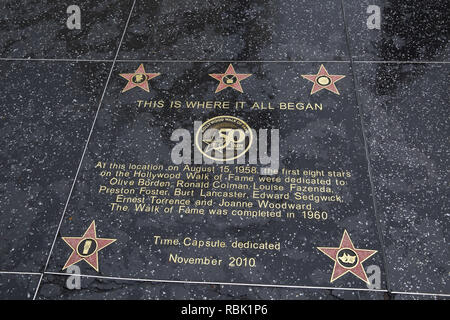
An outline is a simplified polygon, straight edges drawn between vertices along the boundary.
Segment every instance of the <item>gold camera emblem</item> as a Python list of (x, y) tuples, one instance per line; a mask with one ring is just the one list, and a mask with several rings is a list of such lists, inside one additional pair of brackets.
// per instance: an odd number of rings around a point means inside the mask
[(203, 123), (201, 127), (197, 131), (195, 137), (195, 145), (202, 154), (211, 159), (218, 161), (227, 161), (237, 159), (246, 153), (249, 149), (253, 139), (253, 135), (251, 130), (247, 123), (240, 119), (232, 116), (217, 116)]
[(148, 77), (144, 74), (137, 74), (132, 77), (132, 82), (136, 84), (139, 84), (147, 80)]

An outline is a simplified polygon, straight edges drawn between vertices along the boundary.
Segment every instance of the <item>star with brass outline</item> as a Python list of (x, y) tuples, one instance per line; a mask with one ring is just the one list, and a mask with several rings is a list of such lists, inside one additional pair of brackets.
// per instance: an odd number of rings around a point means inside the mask
[(73, 251), (70, 257), (69, 257), (62, 270), (64, 270), (70, 266), (73, 265), (82, 260), (85, 261), (99, 273), (98, 252), (117, 240), (118, 239), (97, 238), (96, 233), (96, 228), (95, 221), (93, 221), (82, 237), (62, 237), (63, 240), (71, 247)]
[(210, 74), (208, 75), (219, 81), (219, 84), (215, 92), (216, 93), (220, 92), (221, 91), (226, 88), (230, 87), (242, 93), (243, 93), (243, 90), (240, 81), (241, 81), (251, 76), (253, 74), (237, 74), (235, 71), (234, 67), (230, 64), (225, 72), (226, 73), (218, 74)]
[(149, 93), (149, 89), (148, 80), (152, 79), (160, 75), (160, 73), (147, 73), (144, 68), (143, 64), (142, 63), (134, 73), (128, 73), (118, 74), (122, 77), (129, 81), (122, 91), (122, 93), (127, 91), (135, 87), (139, 87)]
[(345, 77), (345, 75), (330, 75), (325, 68), (323, 64), (320, 67), (319, 72), (315, 75), (300, 75), (304, 78), (314, 83), (311, 91), (311, 95), (323, 89), (328, 90), (338, 95), (340, 95), (335, 83)]
[(355, 248), (346, 230), (345, 229), (339, 247), (316, 247), (319, 250), (330, 258), (335, 262), (330, 282), (332, 282), (349, 272), (353, 274), (360, 279), (369, 284), (368, 278), (362, 265), (363, 262), (377, 252), (376, 250), (358, 249)]

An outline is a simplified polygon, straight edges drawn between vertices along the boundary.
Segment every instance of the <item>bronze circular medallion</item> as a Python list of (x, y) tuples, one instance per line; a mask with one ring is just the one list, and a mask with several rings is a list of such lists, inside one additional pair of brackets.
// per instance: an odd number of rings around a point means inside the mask
[(230, 116), (219, 116), (210, 119), (203, 123), (201, 127), (197, 131), (195, 135), (195, 144), (198, 150), (205, 156), (216, 161), (227, 161), (237, 159), (246, 153), (252, 144), (253, 136), (251, 129), (246, 122), (236, 117)]

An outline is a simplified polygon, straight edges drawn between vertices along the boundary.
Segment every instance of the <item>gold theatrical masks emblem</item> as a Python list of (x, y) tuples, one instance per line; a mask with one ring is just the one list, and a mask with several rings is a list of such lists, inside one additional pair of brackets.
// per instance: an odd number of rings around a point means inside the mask
[(356, 253), (352, 250), (348, 248), (344, 248), (339, 251), (337, 255), (337, 260), (338, 262), (342, 267), (350, 269), (356, 266), (358, 262), (358, 257)]
[(203, 123), (201, 127), (197, 131), (195, 137), (195, 144), (198, 150), (205, 156), (210, 159), (217, 161), (228, 161), (236, 159), (244, 155), (249, 149), (253, 139), (253, 135), (251, 129), (246, 122), (238, 118), (231, 116), (217, 116)]

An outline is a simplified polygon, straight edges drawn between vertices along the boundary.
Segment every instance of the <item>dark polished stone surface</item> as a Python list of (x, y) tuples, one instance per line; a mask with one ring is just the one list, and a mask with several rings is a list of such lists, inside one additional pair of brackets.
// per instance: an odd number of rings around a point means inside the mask
[(442, 300), (449, 300), (449, 297), (447, 296), (431, 295), (411, 294), (393, 294), (394, 299), (397, 300), (435, 300), (433, 301)]
[(106, 300), (181, 300), (262, 300), (370, 300), (374, 299), (378, 300), (389, 299), (383, 292), (355, 291), (349, 291), (336, 289), (330, 290), (278, 288), (243, 286), (217, 285), (208, 285), (147, 282), (140, 281), (116, 280), (84, 277), (80, 277), (80, 289), (68, 289), (67, 282), (70, 288), (75, 281), (66, 276), (56, 275), (46, 275), (43, 279), (36, 298), (40, 300), (81, 300), (85, 299)]
[[(236, 72), (254, 74), (242, 82), (244, 93), (228, 88), (216, 94), (217, 81), (207, 74), (224, 71), (228, 65), (224, 63), (145, 63), (145, 71), (162, 73), (150, 81), (150, 93), (138, 88), (120, 94), (127, 82), (118, 74), (132, 72), (137, 69), (136, 63), (117, 63), (107, 92), (67, 212), (71, 220), (65, 219), (60, 231), (62, 237), (82, 235), (94, 219), (101, 237), (118, 239), (101, 253), (100, 275), (152, 279), (296, 285), (366, 288), (366, 283), (349, 273), (330, 284), (334, 262), (318, 250), (317, 247), (338, 247), (345, 229), (357, 248), (377, 250), (381, 252), (366, 260), (365, 265), (377, 264), (383, 270), (381, 250), (370, 193), (368, 172), (359, 113), (354, 94), (350, 64), (327, 64), (329, 74), (347, 75), (336, 84), (342, 95), (325, 90), (310, 95), (312, 83), (302, 78), (300, 74), (316, 74), (321, 64), (278, 64), (235, 63)], [(178, 205), (171, 215), (138, 212), (132, 207), (129, 212), (112, 211), (110, 204), (115, 201), (115, 196), (99, 192), (99, 187), (108, 185), (109, 178), (99, 176), (98, 162), (129, 164), (138, 163), (172, 165), (171, 150), (175, 143), (169, 139), (174, 129), (184, 128), (193, 133), (193, 120), (204, 121), (219, 115), (232, 115), (244, 120), (254, 129), (280, 128), (280, 169), (324, 170), (326, 177), (329, 171), (349, 171), (351, 176), (343, 187), (331, 186), (331, 192), (302, 192), (307, 195), (336, 194), (343, 202), (294, 200), (294, 192), (289, 192), (291, 199), (277, 202), (298, 203), (313, 203), (312, 210), (327, 211), (328, 219), (320, 221), (304, 218), (299, 210), (294, 218), (286, 218), (287, 209), (283, 209), (281, 218), (243, 218), (236, 216), (219, 217), (208, 214), (209, 205), (201, 205), (206, 211), (206, 215), (191, 215), (178, 211)], [(231, 268), (226, 265), (220, 266), (179, 265), (168, 261), (170, 254), (178, 254), (184, 257), (211, 256), (220, 258), (228, 265), (228, 256), (256, 258), (255, 268)], [(167, 238), (210, 240), (223, 240), (228, 244), (226, 249), (204, 248), (178, 248), (154, 244), (155, 235)], [(170, 108), (171, 100), (188, 101), (243, 101), (247, 104), (242, 110), (189, 109), (184, 106), (178, 109)], [(71, 252), (70, 247), (60, 238), (56, 243), (48, 271), (60, 272)], [(233, 240), (260, 242), (281, 242), (281, 251), (235, 249), (230, 247)], [(282, 110), (277, 107), (280, 102), (322, 103), (323, 110), (314, 111)], [(138, 106), (139, 99), (164, 102), (165, 107), (152, 109)], [(274, 110), (259, 110), (251, 108), (254, 102), (272, 103)], [(83, 262), (80, 266), (83, 274), (97, 274), (95, 270)], [(201, 198), (198, 187), (193, 195), (182, 197), (194, 201)], [(175, 179), (168, 188), (170, 197), (174, 195)], [(222, 198), (215, 196), (211, 207), (217, 207)], [(255, 199), (248, 196), (255, 209), (261, 208)], [(280, 184), (288, 190), (290, 185), (284, 182), (285, 175), (279, 174), (283, 180)], [(258, 173), (251, 176), (258, 177), (262, 166), (257, 164)], [(147, 195), (145, 202), (150, 205), (152, 199)], [(226, 200), (240, 200), (235, 196)], [(380, 287), (385, 287), (384, 277)], [(186, 180), (184, 171), (181, 180)]]
[(33, 299), (37, 287), (39, 282), (40, 276), (39, 274), (10, 274), (0, 273), (0, 300), (29, 300)]
[[(32, 299), (36, 291), (38, 299), (348, 299), (440, 300), (450, 298), (448, 233), (450, 229), (448, 191), (449, 165), (448, 56), (448, 3), (442, 1), (392, 0), (282, 1), (160, 1), (7, 1), (0, 2), (0, 281), (0, 299)], [(211, 196), (213, 204), (196, 204), (188, 207), (206, 210), (206, 214), (180, 213), (176, 204), (172, 213), (136, 212), (134, 203), (129, 211), (111, 210), (117, 194), (99, 192), (100, 185), (113, 187), (101, 171), (116, 174), (117, 168), (101, 168), (102, 163), (172, 165), (170, 154), (177, 141), (170, 140), (174, 129), (183, 128), (194, 135), (194, 120), (204, 121), (220, 115), (231, 115), (243, 120), (254, 129), (280, 129), (280, 169), (350, 171), (342, 186), (333, 185), (330, 191), (300, 191), (307, 194), (336, 196), (336, 201), (294, 200), (272, 200), (275, 204), (311, 204), (313, 209), (328, 215), (303, 217), (302, 209), (282, 210), (281, 218), (256, 218), (210, 215), (208, 209), (217, 209), (225, 196)], [(334, 280), (334, 262), (317, 247), (339, 247), (345, 229), (357, 249), (378, 250), (361, 264), (376, 291), (367, 291), (367, 284), (349, 272)], [(155, 243), (154, 235), (175, 239), (223, 240), (228, 247), (221, 249)], [(168, 262), (171, 253), (186, 258), (204, 256), (223, 259), (221, 267)], [(281, 243), (281, 250), (231, 248), (233, 240)], [(197, 188), (190, 195), (174, 196), (174, 178), (168, 187), (148, 187), (160, 191), (158, 198), (203, 200)], [(82, 272), (81, 289), (67, 289), (65, 269), (70, 263)], [(69, 30), (66, 25), (69, 4), (81, 7), (81, 30)], [(230, 101), (229, 108), (185, 108), (185, 101)], [(377, 5), (381, 10), (380, 30), (368, 28), (368, 5)], [(255, 258), (255, 267), (229, 267), (229, 256)], [(219, 80), (231, 63), (238, 74), (227, 86)], [(89, 136), (90, 140), (66, 212), (65, 206)], [(223, 165), (214, 165), (216, 171), (197, 178), (201, 183), (214, 178)], [(351, 268), (353, 257), (346, 248), (342, 266)], [(313, 79), (322, 64), (330, 75)], [(302, 106), (322, 107), (315, 110), (295, 109), (295, 102)], [(148, 76), (134, 75), (142, 63)], [(256, 170), (267, 167), (256, 154)], [(290, 103), (293, 110), (281, 110), (280, 103)], [(301, 286), (310, 288), (277, 288), (269, 285)], [(286, 181), (264, 184), (290, 187)], [(257, 200), (242, 197), (258, 209)], [(167, 283), (147, 280), (177, 280), (181, 283)], [(224, 205), (227, 210), (236, 209), (232, 203)], [(258, 171), (243, 176), (260, 177)], [(249, 108), (257, 101), (260, 109)], [(246, 106), (235, 109), (236, 102)], [(228, 176), (222, 182), (234, 182)]]
[(203, 60), (298, 60), (348, 60), (348, 54), (340, 1), (329, 1), (298, 0), (278, 1), (262, 0), (254, 1), (244, 0), (222, 1), (217, 0), (209, 1), (196, 0), (180, 1), (152, 1), (138, 0), (129, 27), (119, 54), (119, 59), (136, 59)]
[[(109, 0), (101, 1), (92, 0), (64, 1), (7, 0), (0, 2), (0, 58), (47, 58), (96, 59), (113, 59), (117, 50), (133, 1), (113, 1)], [(81, 29), (69, 29), (65, 23), (71, 14), (66, 12), (69, 5), (77, 5), (81, 11)]]
[[(406, 61), (448, 61), (450, 50), (448, 43), (449, 30), (448, 25), (448, 17), (450, 10), (449, 2), (436, 0), (427, 1), (415, 0), (398, 1), (392, 0), (344, 0), (345, 18), (347, 23), (352, 56), (355, 60)], [(372, 16), (375, 11), (368, 6), (378, 5), (381, 14), (380, 29), (369, 29), (367, 22), (369, 19), (369, 24), (373, 22)]]
[(100, 95), (106, 80), (109, 64), (95, 63), (17, 61), (0, 61), (1, 80), (0, 105), (2, 111), (0, 117), (0, 150), (2, 150), (0, 157), (0, 223), (2, 227), (0, 246), (0, 271), (13, 271), (36, 272), (41, 271), (49, 253), (75, 173), (97, 109)]
[(392, 290), (397, 291), (446, 293), (450, 292), (448, 259), (450, 255), (448, 244), (449, 224), (448, 214), (450, 207), (448, 196), (449, 164), (448, 134), (450, 129), (448, 113), (448, 80), (449, 68), (447, 64), (379, 64), (373, 65), (359, 64), (355, 68), (359, 90), (358, 91), (364, 111), (378, 213), (381, 219), (387, 257), (388, 268)]

